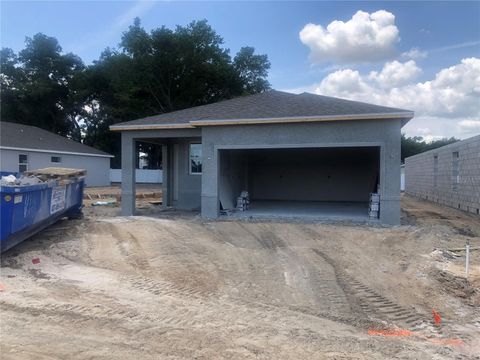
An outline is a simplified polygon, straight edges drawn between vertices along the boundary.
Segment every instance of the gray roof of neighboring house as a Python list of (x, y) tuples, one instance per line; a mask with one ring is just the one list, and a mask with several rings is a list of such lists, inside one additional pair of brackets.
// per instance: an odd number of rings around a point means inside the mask
[(199, 121), (206, 120), (210, 121), (221, 120), (250, 119), (295, 118), (304, 117), (327, 116), (400, 113), (413, 115), (411, 111), (407, 110), (376, 105), (355, 101), (306, 93), (296, 94), (272, 90), (263, 93), (226, 100), (206, 105), (189, 108), (121, 123), (115, 124), (112, 129), (118, 126), (177, 124), (187, 124), (191, 121)]
[(70, 153), (93, 156), (99, 156), (112, 157), (112, 155), (99, 150), (56, 134), (37, 127), (20, 124), (16, 123), (1, 121), (0, 126), (0, 148), (17, 148), (26, 150), (65, 153)]

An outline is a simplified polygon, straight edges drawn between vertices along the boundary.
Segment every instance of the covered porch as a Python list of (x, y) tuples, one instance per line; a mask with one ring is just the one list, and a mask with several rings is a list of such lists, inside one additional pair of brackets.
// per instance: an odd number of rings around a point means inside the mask
[(122, 195), (121, 214), (125, 216), (135, 215), (136, 184), (135, 173), (137, 155), (136, 146), (137, 142), (149, 143), (161, 146), (163, 178), (162, 187), (162, 206), (189, 210), (200, 209), (201, 177), (201, 157), (199, 162), (199, 154), (198, 149), (201, 145), (201, 129), (191, 128), (193, 129), (177, 129), (143, 130), (122, 131), (122, 181), (121, 185)]

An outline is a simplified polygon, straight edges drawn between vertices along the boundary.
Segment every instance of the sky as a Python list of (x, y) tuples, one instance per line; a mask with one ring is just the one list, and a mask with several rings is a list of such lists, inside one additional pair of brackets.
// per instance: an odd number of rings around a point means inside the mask
[(17, 51), (23, 49), (25, 38), (40, 32), (57, 38), (64, 51), (78, 54), (87, 65), (98, 59), (104, 48), (117, 46), (123, 33), (138, 15), (147, 31), (164, 25), (172, 29), (177, 25), (185, 25), (194, 20), (206, 19), (223, 39), (232, 56), (243, 46), (253, 46), (259, 54), (267, 54), (271, 64), (269, 79), (273, 89), (298, 93), (304, 91), (391, 106), (415, 111), (415, 117), (403, 129), (408, 136), (422, 136), (428, 141), (443, 137), (465, 138), (480, 134), (480, 2), (437, 1), (421, 2), (368, 1), (338, 2), (315, 1), (305, 2), (218, 1), (214, 2), (140, 1), (2, 1), (0, 3), (0, 17), (1, 45)]

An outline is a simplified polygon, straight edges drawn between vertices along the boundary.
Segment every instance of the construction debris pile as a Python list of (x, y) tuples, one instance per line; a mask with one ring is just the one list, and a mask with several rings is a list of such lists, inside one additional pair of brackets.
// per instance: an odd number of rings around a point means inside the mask
[(26, 186), (35, 185), (43, 182), (41, 179), (36, 176), (32, 175), (28, 175), (26, 176), (22, 175), (17, 178), (15, 175), (10, 175), (6, 176), (2, 176), (0, 180), (0, 185), (3, 186)]
[(245, 211), (249, 209), (250, 200), (249, 199), (249, 195), (248, 191), (244, 191), (246, 190), (242, 191), (239, 197), (237, 197), (237, 201), (236, 210), (241, 211)]
[(37, 169), (38, 170), (27, 171), (17, 176), (12, 174), (0, 177), (0, 186), (30, 186), (48, 182), (53, 180), (64, 181), (62, 182), (74, 181), (86, 175), (86, 171), (82, 169), (56, 168), (51, 166), (51, 168)]

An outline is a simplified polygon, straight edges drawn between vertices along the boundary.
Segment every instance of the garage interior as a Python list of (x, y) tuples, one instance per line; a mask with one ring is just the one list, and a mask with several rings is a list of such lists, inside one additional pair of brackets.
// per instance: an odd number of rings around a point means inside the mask
[(380, 147), (328, 147), (323, 148), (228, 149), (219, 150), (219, 195), (221, 211), (235, 209), (237, 198), (243, 190), (247, 190), (250, 198), (249, 210), (243, 211), (235, 211), (231, 214), (240, 217), (292, 217), (349, 220), (368, 220), (368, 208), (370, 193), (377, 192), (380, 176)]

